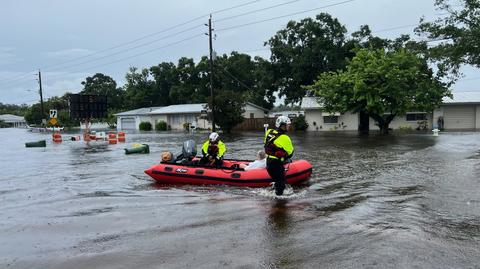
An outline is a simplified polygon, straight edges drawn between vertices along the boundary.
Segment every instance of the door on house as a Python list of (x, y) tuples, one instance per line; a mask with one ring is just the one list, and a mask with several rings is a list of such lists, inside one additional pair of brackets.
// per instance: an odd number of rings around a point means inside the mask
[(122, 118), (121, 121), (121, 126), (122, 130), (135, 130), (136, 128), (135, 119), (133, 118)]
[(456, 106), (444, 106), (444, 129), (475, 129), (475, 107), (472, 105), (458, 105)]

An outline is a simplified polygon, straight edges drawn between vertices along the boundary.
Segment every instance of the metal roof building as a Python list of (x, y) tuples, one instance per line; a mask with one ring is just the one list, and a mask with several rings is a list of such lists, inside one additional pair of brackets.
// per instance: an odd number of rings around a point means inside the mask
[[(395, 129), (409, 127), (413, 129), (418, 128), (418, 122), (424, 121), (428, 121), (428, 128), (438, 128), (448, 130), (476, 130), (480, 129), (480, 91), (473, 91), (467, 92), (455, 91), (452, 98), (447, 97), (443, 98), (443, 102), (438, 108), (433, 111), (427, 112), (408, 112), (404, 115), (397, 116), (391, 124), (390, 127)], [(322, 113), (322, 106), (317, 101), (317, 97), (303, 97), (301, 107), (305, 112), (306, 119), (310, 126), (308, 130), (357, 130), (358, 126), (358, 115), (349, 113), (327, 115), (327, 113)], [(375, 129), (374, 120), (370, 119), (370, 129)]]
[(0, 115), (0, 121), (2, 121), (13, 127), (26, 127), (26, 122), (24, 117), (14, 115), (10, 114), (4, 114)]
[[(117, 130), (138, 130), (140, 122), (150, 122), (154, 128), (161, 121), (166, 122), (169, 127), (173, 130), (180, 130), (184, 129), (186, 125), (206, 129), (211, 128), (211, 123), (207, 118), (207, 103), (199, 103), (195, 104), (181, 104), (158, 107), (142, 108), (115, 114), (117, 117)], [(245, 112), (241, 115), (245, 118), (265, 118), (268, 110), (254, 104), (247, 102), (244, 108)]]

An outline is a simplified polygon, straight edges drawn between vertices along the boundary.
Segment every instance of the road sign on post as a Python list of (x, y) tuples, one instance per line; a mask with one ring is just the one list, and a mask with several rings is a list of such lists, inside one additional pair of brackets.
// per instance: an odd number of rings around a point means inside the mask
[(49, 121), (50, 124), (52, 125), (56, 125), (58, 122), (56, 118), (51, 118)]
[(51, 109), (49, 112), (51, 120), (52, 119), (56, 119), (57, 117), (57, 110)]

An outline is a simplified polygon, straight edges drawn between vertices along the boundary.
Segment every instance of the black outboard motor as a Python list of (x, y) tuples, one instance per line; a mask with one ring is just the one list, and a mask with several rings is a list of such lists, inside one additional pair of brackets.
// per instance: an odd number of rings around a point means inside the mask
[(182, 151), (183, 158), (185, 158), (189, 160), (191, 160), (195, 157), (197, 153), (196, 144), (194, 140), (186, 140), (188, 141), (184, 141)]
[(181, 154), (177, 156), (176, 161), (185, 162), (189, 162), (193, 160), (197, 153), (196, 144), (194, 140), (186, 140), (188, 141), (184, 141)]

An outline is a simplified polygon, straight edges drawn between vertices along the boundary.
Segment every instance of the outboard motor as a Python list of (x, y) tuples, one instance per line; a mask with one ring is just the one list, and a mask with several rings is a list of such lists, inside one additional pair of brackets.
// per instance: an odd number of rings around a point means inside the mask
[(191, 160), (195, 157), (197, 153), (196, 144), (194, 140), (186, 140), (188, 141), (184, 141), (182, 151), (183, 158), (185, 158), (189, 160)]
[(197, 153), (196, 144), (194, 140), (188, 140), (183, 142), (182, 152), (181, 154), (177, 156), (176, 160), (179, 161), (190, 161), (195, 157)]

